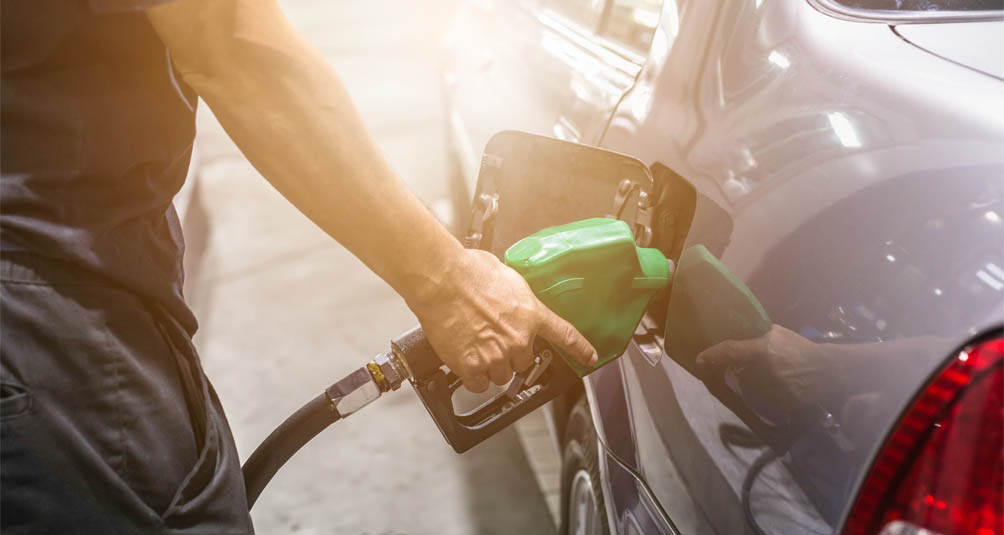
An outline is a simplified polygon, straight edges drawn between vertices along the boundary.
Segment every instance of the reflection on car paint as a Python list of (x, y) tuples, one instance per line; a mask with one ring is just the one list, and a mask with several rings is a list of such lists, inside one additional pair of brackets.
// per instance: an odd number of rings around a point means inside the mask
[[(632, 60), (603, 46), (601, 37), (574, 31), (552, 16), (527, 38), (533, 47), (516, 46), (506, 53), (520, 57), (518, 75), (495, 81), (519, 95), (484, 127), (488, 133), (510, 127), (554, 133), (639, 157), (654, 169), (666, 168), (693, 186), (697, 198), (686, 247), (701, 245), (747, 286), (772, 323), (768, 338), (747, 347), (744, 366), (722, 366), (714, 391), (695, 363), (671, 353), (658, 360), (651, 346), (660, 337), (646, 329), (619, 364), (596, 372), (587, 382), (599, 435), (620, 469), (609, 471), (607, 494), (620, 530), (631, 531), (631, 519), (647, 530), (668, 531), (661, 511), (684, 533), (831, 533), (839, 527), (871, 456), (910, 397), (955, 346), (1001, 321), (1004, 269), (1001, 218), (1004, 213), (1003, 99), (1000, 81), (942, 60), (901, 40), (888, 26), (835, 19), (805, 3), (764, 0), (688, 1), (665, 1), (644, 66), (632, 72)], [(645, 505), (648, 491), (659, 504)]]
[[(987, 326), (1000, 302), (990, 267), (1001, 256), (1000, 229), (981, 217), (986, 208), (967, 209), (967, 203), (980, 198), (995, 208), (1001, 205), (1000, 125), (973, 124), (972, 113), (920, 120), (931, 109), (915, 109), (905, 96), (902, 76), (889, 76), (880, 90), (853, 85), (862, 68), (811, 57), (829, 53), (819, 37), (842, 23), (829, 20), (763, 41), (766, 29), (789, 29), (783, 21), (806, 16), (799, 7), (764, 4), (757, 15), (749, 4), (731, 3), (701, 6), (684, 15), (679, 36), (645, 68), (611, 124), (604, 145), (671, 167), (698, 187), (699, 200), (689, 244), (706, 244), (750, 286), (775, 322), (812, 344), (840, 344), (845, 356), (858, 344), (860, 354), (840, 385), (813, 391), (813, 419), (786, 450), (765, 454), (777, 457), (758, 467), (750, 450), (723, 447), (718, 427), (751, 430), (690, 373), (663, 359), (664, 377), (647, 369), (631, 373), (643, 363), (635, 358), (625, 364), (631, 402), (643, 474), (674, 518), (694, 518), (690, 502), (712, 512), (688, 526), (693, 533), (741, 533), (755, 523), (767, 533), (834, 531), (874, 448), (911, 394), (951, 347)], [(706, 48), (723, 55), (713, 44), (699, 45), (710, 33), (686, 24), (701, 17), (760, 28), (732, 45), (738, 54), (712, 62), (713, 69), (697, 69), (685, 51)], [(745, 405), (764, 417), (782, 405), (761, 395), (778, 389), (778, 384), (762, 384), (770, 375), (754, 368), (732, 375), (731, 383)], [(743, 486), (753, 467), (760, 471), (746, 496), (752, 522), (743, 515)], [(890, 35), (882, 56), (897, 55), (899, 43)], [(877, 63), (846, 48), (840, 52), (867, 65)], [(695, 431), (691, 442), (678, 429), (683, 423)], [(653, 416), (635, 408), (643, 405), (660, 408)], [(832, 368), (823, 368), (819, 376), (836, 381)], [(673, 405), (681, 408), (677, 419), (669, 418)], [(685, 492), (696, 498), (691, 502), (678, 498)], [(883, 351), (875, 345), (896, 341)], [(945, 138), (945, 127), (959, 134)], [(683, 490), (673, 480), (687, 481)]]

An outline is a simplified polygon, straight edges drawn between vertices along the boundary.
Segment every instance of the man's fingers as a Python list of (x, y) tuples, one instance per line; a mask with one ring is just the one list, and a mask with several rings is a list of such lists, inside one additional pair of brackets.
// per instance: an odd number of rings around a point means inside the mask
[(492, 382), (497, 385), (502, 386), (506, 385), (512, 378), (513, 372), (509, 365), (504, 361), (496, 361), (490, 365), (488, 370), (491, 381)]
[(487, 375), (482, 374), (477, 376), (472, 377), (462, 378), (463, 386), (469, 391), (473, 393), (480, 393), (486, 391), (489, 386), (489, 379)]
[(587, 339), (578, 332), (573, 325), (545, 307), (542, 307), (543, 311), (539, 328), (539, 334), (576, 361), (585, 366), (591, 366), (595, 364), (598, 358), (595, 350)]

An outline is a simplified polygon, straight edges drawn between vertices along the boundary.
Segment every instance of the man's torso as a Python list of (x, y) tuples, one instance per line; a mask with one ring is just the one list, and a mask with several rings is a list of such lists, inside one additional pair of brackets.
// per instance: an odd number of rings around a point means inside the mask
[(105, 0), (4, 0), (2, 6), (2, 168), (0, 220), (2, 250), (24, 251), (69, 262), (101, 275), (167, 307), (193, 333), (196, 323), (181, 297), (183, 241), (179, 222), (171, 201), (186, 176), (195, 130), (194, 116), (197, 97), (172, 70), (169, 54), (140, 9), (153, 1)]

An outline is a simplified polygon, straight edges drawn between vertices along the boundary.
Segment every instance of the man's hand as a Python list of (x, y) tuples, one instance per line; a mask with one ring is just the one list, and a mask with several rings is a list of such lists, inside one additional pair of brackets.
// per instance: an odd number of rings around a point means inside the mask
[(487, 390), (490, 381), (502, 386), (510, 380), (514, 371), (524, 371), (532, 362), (532, 343), (535, 335), (540, 335), (583, 365), (591, 366), (597, 361), (597, 355), (590, 343), (569, 323), (550, 310), (536, 298), (521, 276), (486, 251), (464, 250), (457, 270), (447, 274), (450, 279), (423, 303), (413, 303), (412, 307), (419, 319), (430, 343), (445, 364), (461, 378), (466, 388), (474, 393)]

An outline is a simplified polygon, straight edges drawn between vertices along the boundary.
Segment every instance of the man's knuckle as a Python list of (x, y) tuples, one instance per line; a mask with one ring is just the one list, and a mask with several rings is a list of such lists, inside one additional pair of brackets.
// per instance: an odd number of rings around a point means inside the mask
[(467, 381), (477, 384), (481, 383), (487, 380), (486, 374), (482, 372), (477, 373), (473, 373), (467, 376)]
[(521, 333), (514, 341), (512, 346), (513, 350), (520, 353), (524, 352), (530, 348), (532, 338), (530, 337), (528, 333)]
[(575, 345), (579, 340), (576, 332), (573, 327), (569, 325), (565, 325), (562, 329), (561, 335), (563, 343), (570, 346)]
[(461, 359), (461, 365), (465, 370), (470, 371), (476, 370), (482, 367), (482, 360), (480, 356), (476, 354), (469, 354)]

